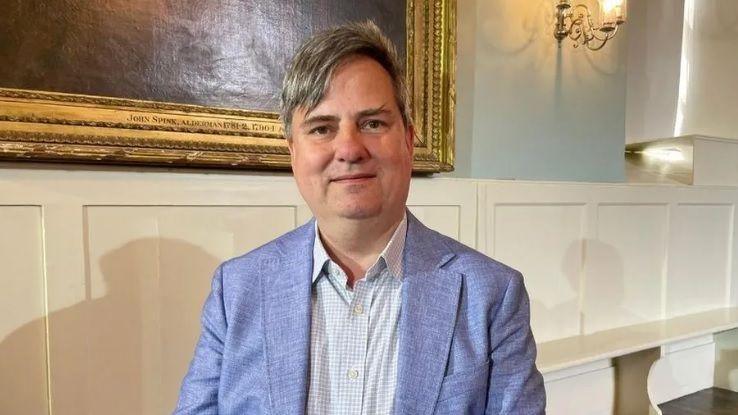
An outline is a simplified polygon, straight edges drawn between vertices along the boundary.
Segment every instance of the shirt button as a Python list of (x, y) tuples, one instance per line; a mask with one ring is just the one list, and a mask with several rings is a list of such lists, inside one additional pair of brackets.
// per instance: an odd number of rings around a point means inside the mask
[(355, 315), (359, 315), (363, 314), (364, 310), (362, 305), (360, 304), (358, 304), (354, 307), (353, 312)]
[(355, 379), (357, 378), (359, 374), (357, 370), (353, 369), (350, 369), (348, 372), (348, 377), (351, 379)]

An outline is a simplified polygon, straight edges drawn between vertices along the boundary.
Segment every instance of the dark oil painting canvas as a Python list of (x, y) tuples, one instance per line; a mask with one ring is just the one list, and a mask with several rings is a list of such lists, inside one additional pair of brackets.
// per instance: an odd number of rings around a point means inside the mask
[(406, 43), (406, 3), (398, 0), (353, 1), (337, 0), (14, 0), (4, 0), (0, 21), (0, 87), (57, 92), (268, 111), (276, 111), (278, 103), (276, 98), (287, 63), (300, 43), (313, 32), (349, 21), (374, 20), (395, 43), (403, 57)]

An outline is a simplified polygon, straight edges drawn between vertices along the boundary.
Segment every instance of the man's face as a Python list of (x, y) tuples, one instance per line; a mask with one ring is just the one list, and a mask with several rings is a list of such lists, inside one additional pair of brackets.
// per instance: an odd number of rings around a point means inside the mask
[(325, 97), (309, 114), (299, 107), (293, 112), (292, 136), (289, 146), (293, 171), (300, 192), (319, 221), (333, 218), (360, 219), (375, 218), (385, 221), (399, 220), (404, 210), (411, 175), (413, 146), (412, 129), (405, 127), (397, 104), (390, 76), (379, 63), (369, 58), (359, 56), (348, 60), (336, 69)]

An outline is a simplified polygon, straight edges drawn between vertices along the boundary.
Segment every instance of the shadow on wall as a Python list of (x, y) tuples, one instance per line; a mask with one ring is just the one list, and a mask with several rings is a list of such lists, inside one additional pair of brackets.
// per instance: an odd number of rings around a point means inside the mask
[[(157, 238), (146, 238), (132, 241), (101, 256), (99, 263), (100, 274), (87, 270), (87, 300), (49, 314), (50, 368), (54, 410), (65, 413), (96, 414), (159, 414), (171, 411), (176, 402), (179, 385), (189, 363), (199, 331), (199, 314), (209, 289), (210, 274), (220, 261), (199, 247), (180, 240)], [(0, 344), (0, 414), (36, 413), (28, 412), (28, 408), (45, 408), (47, 403), (30, 401), (45, 398), (46, 394), (38, 389), (47, 387), (21, 370), (27, 363), (17, 361), (16, 356), (24, 356), (23, 351), (38, 342), (38, 333), (45, 331), (46, 320), (42, 318), (26, 324), (8, 335)], [(93, 299), (90, 288), (104, 282), (105, 295)]]
[(644, 321), (646, 316), (639, 315), (635, 307), (627, 303), (635, 297), (641, 297), (641, 293), (637, 291), (628, 291), (626, 285), (627, 278), (623, 258), (620, 251), (614, 246), (599, 240), (587, 239), (585, 250), (585, 272), (586, 276), (583, 282), (582, 328), (584, 333), (590, 333), (629, 325)]
[[(561, 275), (566, 278), (559, 283), (566, 284), (568, 290), (560, 290), (577, 293), (575, 297), (553, 304), (548, 304), (536, 298), (531, 298), (531, 319), (553, 327), (571, 327), (575, 318), (579, 324), (578, 334), (585, 334), (617, 327), (640, 320), (639, 316), (631, 311), (625, 303), (624, 270), (622, 257), (614, 246), (593, 239), (582, 239), (571, 242), (564, 253), (561, 263)], [(588, 288), (588, 284), (595, 285)]]
[[(580, 281), (582, 274), (584, 247), (585, 240), (577, 240), (571, 242), (562, 258), (561, 267), (561, 275), (565, 278), (558, 283), (566, 285), (567, 290), (557, 290), (560, 292), (568, 291), (576, 294), (574, 296), (562, 301), (551, 304), (540, 300), (532, 296), (531, 301), (531, 317), (532, 321), (540, 322), (544, 325), (551, 327), (571, 327), (571, 320), (575, 319), (580, 322), (580, 330), (582, 317), (579, 305), (580, 289)], [(544, 330), (549, 333), (553, 332), (549, 329)], [(556, 275), (553, 271), (550, 275)]]

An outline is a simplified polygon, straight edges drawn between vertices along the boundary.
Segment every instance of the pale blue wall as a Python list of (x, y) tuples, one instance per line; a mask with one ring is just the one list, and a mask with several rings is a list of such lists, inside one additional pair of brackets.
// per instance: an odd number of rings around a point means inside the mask
[(553, 4), (547, 0), (458, 0), (457, 121), (456, 172), (451, 175), (458, 177), (535, 180), (553, 180), (603, 182), (624, 181), (623, 156), (625, 140), (625, 123), (627, 30), (621, 31), (616, 38), (601, 51), (593, 52), (573, 48), (568, 42), (559, 49), (552, 34)]

